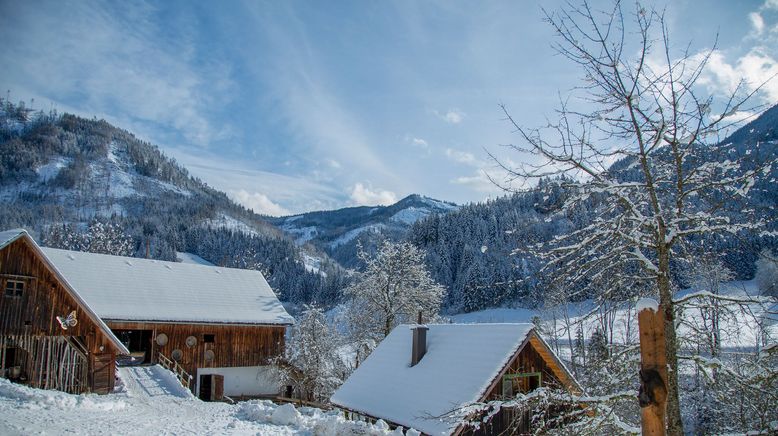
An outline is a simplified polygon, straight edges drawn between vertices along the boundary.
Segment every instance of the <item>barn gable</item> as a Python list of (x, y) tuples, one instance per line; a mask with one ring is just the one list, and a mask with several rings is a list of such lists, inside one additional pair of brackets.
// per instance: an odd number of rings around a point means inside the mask
[(130, 353), (79, 294), (45, 256), (32, 238), (24, 230), (0, 231), (0, 335), (0, 375), (41, 388), (57, 389), (77, 393), (88, 391), (102, 393), (112, 391), (114, 379), (113, 371), (116, 354)]

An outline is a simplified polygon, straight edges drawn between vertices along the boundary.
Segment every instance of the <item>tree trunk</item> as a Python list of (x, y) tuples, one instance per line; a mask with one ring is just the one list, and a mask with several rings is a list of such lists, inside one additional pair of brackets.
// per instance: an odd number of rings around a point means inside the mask
[(684, 435), (680, 406), (678, 378), (678, 360), (677, 355), (678, 347), (674, 316), (674, 308), (670, 280), (670, 249), (665, 243), (660, 243), (658, 253), (659, 271), (657, 279), (660, 299), (660, 305), (665, 311), (665, 349), (668, 368), (667, 374), (667, 390), (668, 394), (667, 405), (667, 434), (671, 436), (680, 436)]

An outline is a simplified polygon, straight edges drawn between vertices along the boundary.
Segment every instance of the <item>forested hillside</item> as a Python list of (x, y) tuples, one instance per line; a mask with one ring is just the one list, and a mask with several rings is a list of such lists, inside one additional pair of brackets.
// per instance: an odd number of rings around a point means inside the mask
[[(408, 237), (414, 244), (428, 252), (427, 263), (435, 278), (449, 290), (444, 305), (452, 313), (471, 311), (508, 304), (518, 304), (528, 308), (543, 304), (548, 286), (549, 274), (539, 275), (538, 270), (542, 263), (533, 253), (534, 246), (583, 227), (596, 217), (597, 209), (605, 206), (595, 194), (576, 208), (565, 212), (562, 207), (574, 188), (562, 179), (543, 179), (536, 188), (487, 202), (467, 205), (451, 213), (432, 216), (416, 223), (411, 229)], [(770, 177), (764, 177), (750, 188), (743, 201), (726, 201), (722, 190), (720, 209), (734, 221), (744, 218), (750, 222), (765, 222), (764, 230), (757, 232), (742, 232), (735, 236), (701, 236), (693, 238), (680, 248), (679, 259), (688, 259), (716, 255), (741, 280), (754, 278), (756, 260), (761, 250), (778, 248), (778, 241), (774, 232), (778, 230), (775, 213), (778, 202), (778, 192), (775, 188), (778, 168), (770, 168)], [(721, 142), (730, 150), (726, 156), (711, 156), (712, 161), (726, 162), (744, 158), (743, 170), (749, 170), (778, 154), (778, 106), (774, 106)], [(628, 159), (614, 163), (610, 169), (624, 182), (640, 180), (642, 176)], [(674, 282), (679, 287), (689, 286), (685, 260), (673, 262)]]
[(0, 202), (0, 228), (25, 227), (44, 244), (75, 249), (89, 248), (75, 241), (89, 239), (88, 233), (107, 228), (118, 229), (117, 237), (128, 237), (130, 250), (121, 254), (175, 261), (177, 251), (192, 252), (217, 265), (258, 269), (265, 271), (272, 286), (283, 300), (293, 302), (330, 301), (341, 287), (344, 277), (339, 267), (311, 248), (305, 253), (289, 238), (254, 213), (232, 202), (224, 193), (214, 190), (196, 178), (154, 146), (102, 120), (90, 120), (67, 114), (34, 112), (24, 107), (0, 99)]

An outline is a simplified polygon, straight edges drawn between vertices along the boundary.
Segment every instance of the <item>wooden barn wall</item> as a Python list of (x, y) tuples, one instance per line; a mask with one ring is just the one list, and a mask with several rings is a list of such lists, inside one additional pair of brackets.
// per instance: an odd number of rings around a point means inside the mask
[[(160, 352), (172, 360), (173, 350), (180, 349), (183, 357), (177, 362), (191, 375), (195, 377), (197, 368), (253, 366), (267, 365), (271, 358), (283, 353), (285, 342), (285, 326), (248, 326), (204, 324), (151, 323), (115, 321), (105, 321), (112, 330), (152, 330), (151, 340), (152, 362), (157, 362), (157, 353)], [(162, 346), (157, 345), (156, 337), (163, 332), (168, 338), (168, 343)], [(191, 347), (186, 344), (186, 339), (191, 336), (196, 339), (196, 344)], [(208, 349), (214, 353), (214, 360), (208, 361), (205, 356)], [(205, 335), (214, 335), (214, 343), (205, 343)]]
[[(54, 372), (49, 361), (52, 354), (64, 357), (68, 353), (80, 354), (88, 360), (90, 379), (94, 371), (94, 354), (101, 354), (103, 359), (114, 360), (116, 349), (96, 324), (86, 315), (78, 304), (38, 255), (28, 241), (22, 238), (17, 240), (0, 250), (0, 337), (4, 343), (0, 345), (0, 366), (4, 366), (6, 348), (25, 345), (24, 370), (32, 386), (39, 387), (52, 387), (53, 382), (48, 374)], [(91, 390), (95, 392), (106, 392), (112, 390), (114, 382), (112, 373), (110, 377), (101, 377), (97, 385), (83, 386), (81, 390)], [(24, 281), (25, 287), (21, 296), (5, 296), (6, 283), (10, 280)], [(76, 312), (77, 325), (63, 331), (55, 316), (66, 316), (72, 311)], [(6, 368), (0, 368), (3, 376)]]

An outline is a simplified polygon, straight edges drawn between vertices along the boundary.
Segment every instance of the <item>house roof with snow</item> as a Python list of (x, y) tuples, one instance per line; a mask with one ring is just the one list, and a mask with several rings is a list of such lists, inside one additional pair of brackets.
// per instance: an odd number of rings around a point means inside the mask
[(79, 305), (86, 314), (105, 335), (110, 342), (114, 345), (119, 353), (126, 354), (131, 354), (127, 348), (113, 333), (100, 317), (96, 311), (92, 308), (78, 291), (47, 256), (30, 235), (23, 229), (15, 229), (1, 232), (0, 233), (0, 250), (19, 239), (24, 238), (52, 272), (63, 285), (68, 293), (77, 301)]
[(293, 319), (286, 311), (261, 273), (257, 271), (107, 255), (48, 248), (42, 248), (45, 255), (89, 303), (102, 319), (114, 321), (132, 321), (256, 325), (293, 325)]
[[(441, 417), (465, 405), (482, 400), (508, 365), (530, 340), (541, 341), (532, 324), (428, 324), (426, 353), (416, 365), (410, 366), (412, 342), (411, 326), (405, 325), (398, 326), (387, 336), (364, 362), (332, 396), (331, 402), (339, 407), (384, 420), (433, 435), (452, 434), (461, 423)], [(559, 377), (575, 384), (568, 372)], [(546, 345), (544, 352), (550, 352)]]

